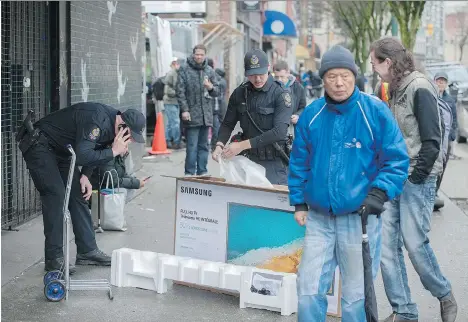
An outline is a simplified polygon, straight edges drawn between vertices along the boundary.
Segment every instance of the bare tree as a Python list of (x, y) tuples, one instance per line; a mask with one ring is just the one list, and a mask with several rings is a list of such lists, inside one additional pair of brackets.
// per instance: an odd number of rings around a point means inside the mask
[(468, 5), (466, 5), (463, 9), (456, 13), (456, 17), (457, 29), (460, 31), (458, 44), (460, 52), (459, 59), (459, 61), (462, 61), (464, 52), (464, 46), (468, 44)]
[(407, 49), (412, 51), (414, 47), (416, 39), (416, 35), (421, 24), (421, 18), (424, 8), (426, 1), (390, 1), (388, 2), (391, 12), (397, 20), (399, 25), (401, 38), (402, 43)]
[(383, 35), (387, 35), (391, 27), (389, 12), (388, 2), (384, 1), (334, 1), (330, 3), (331, 10), (333, 10), (334, 19), (336, 23), (340, 28), (342, 33), (351, 39), (350, 48), (354, 53), (356, 62), (363, 73), (367, 70), (367, 59), (369, 56), (369, 48), (371, 42), (378, 39)]

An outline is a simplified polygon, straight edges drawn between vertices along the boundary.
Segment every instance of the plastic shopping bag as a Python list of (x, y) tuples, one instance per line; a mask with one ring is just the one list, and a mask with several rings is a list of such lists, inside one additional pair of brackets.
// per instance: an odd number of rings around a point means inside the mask
[(260, 187), (273, 188), (273, 186), (266, 177), (266, 171), (264, 167), (254, 162), (243, 156), (236, 156), (227, 160), (221, 157), (219, 158), (220, 170), (220, 176), (226, 180), (226, 182), (231, 183), (247, 185)]
[[(107, 182), (105, 188), (101, 189), (100, 204), (100, 210), (98, 210), (97, 190), (95, 194), (97, 198), (92, 201), (92, 213), (93, 221), (97, 223), (97, 212), (100, 211), (101, 217), (101, 226), (103, 230), (126, 231), (127, 227), (124, 212), (126, 197), (126, 189), (120, 188), (119, 183), (116, 188), (110, 171), (107, 171), (104, 175), (101, 184), (101, 188), (107, 174)], [(111, 185), (109, 188), (109, 179), (111, 181)]]

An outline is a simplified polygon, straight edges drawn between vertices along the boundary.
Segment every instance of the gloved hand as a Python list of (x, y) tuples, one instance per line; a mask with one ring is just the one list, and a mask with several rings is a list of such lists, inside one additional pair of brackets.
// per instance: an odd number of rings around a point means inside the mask
[(383, 212), (384, 208), (383, 206), (386, 201), (389, 201), (385, 191), (374, 187), (370, 191), (365, 199), (362, 204), (359, 213), (363, 218), (363, 222), (367, 225), (367, 217), (370, 215), (375, 215), (379, 216)]

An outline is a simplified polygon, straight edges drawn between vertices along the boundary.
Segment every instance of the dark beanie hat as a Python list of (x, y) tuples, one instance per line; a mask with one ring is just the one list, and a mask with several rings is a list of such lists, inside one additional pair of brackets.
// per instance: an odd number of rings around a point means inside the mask
[(324, 75), (328, 70), (336, 68), (345, 68), (351, 70), (356, 77), (358, 73), (353, 54), (347, 49), (339, 45), (335, 45), (326, 52), (323, 56), (321, 62), (321, 66), (319, 72), (320, 77), (323, 78)]

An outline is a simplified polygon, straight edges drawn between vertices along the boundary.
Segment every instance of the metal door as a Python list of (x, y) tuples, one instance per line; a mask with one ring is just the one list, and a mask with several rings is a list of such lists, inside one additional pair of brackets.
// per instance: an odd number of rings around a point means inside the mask
[(24, 222), (40, 213), (40, 199), (30, 177), (15, 140), (15, 135), (18, 128), (30, 108), (36, 112), (36, 120), (44, 116), (49, 109), (49, 90), (48, 86), (50, 82), (49, 51), (49, 16), (48, 1), (1, 1), (1, 7), (1, 103), (1, 159), (2, 203), (1, 224), (2, 228), (10, 228)]

